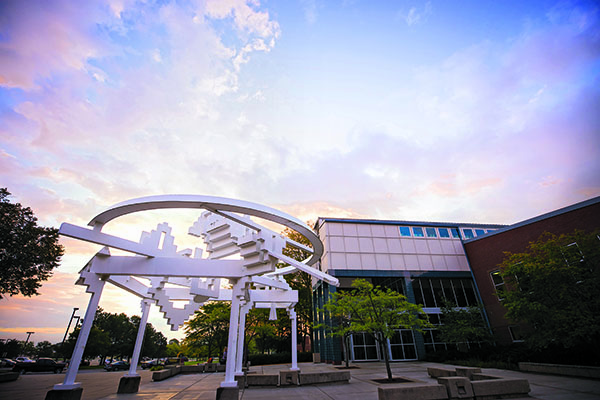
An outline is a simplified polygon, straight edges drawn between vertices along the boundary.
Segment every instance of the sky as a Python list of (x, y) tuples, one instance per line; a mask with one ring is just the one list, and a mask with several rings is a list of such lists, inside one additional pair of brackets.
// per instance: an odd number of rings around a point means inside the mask
[[(431, 1), (292, 0), (288, 1), (228, 0), (135, 1), (5, 0), (0, 3), (0, 186), (9, 188), (14, 200), (32, 208), (43, 226), (59, 226), (63, 221), (83, 226), (110, 205), (136, 197), (161, 194), (201, 194), (247, 200), (280, 209), (304, 221), (333, 217), (510, 224), (600, 195), (600, 6), (595, 1), (495, 1), (491, 0)], [(82, 316), (90, 296), (74, 284), (78, 272), (100, 247), (64, 238), (65, 254), (53, 277), (42, 286), (40, 297), (13, 296), (0, 300), (0, 339), (23, 339), (33, 330), (32, 341), (61, 342), (74, 306)], [(199, 215), (195, 212), (153, 212), (106, 225), (107, 231), (135, 240), (162, 221), (179, 221), (175, 244), (186, 247), (186, 227)], [(100, 304), (106, 311), (140, 315), (139, 301), (115, 288), (106, 288)], [(169, 337), (182, 338), (182, 332), (170, 332), (154, 307), (149, 321)]]

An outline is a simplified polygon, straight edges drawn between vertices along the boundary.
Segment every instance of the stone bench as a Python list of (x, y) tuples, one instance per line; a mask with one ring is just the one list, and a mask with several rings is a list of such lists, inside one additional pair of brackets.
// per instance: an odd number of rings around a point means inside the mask
[(552, 364), (542, 363), (520, 362), (518, 367), (522, 371), (569, 376), (588, 378), (600, 379), (600, 367), (586, 366), (570, 365)]
[(439, 368), (431, 367), (427, 367), (427, 372), (430, 377), (435, 379), (441, 377), (446, 377), (457, 376), (457, 372), (454, 370)]
[(529, 382), (525, 379), (519, 379), (497, 378), (498, 379), (484, 380), (476, 380), (471, 382), (475, 399), (478, 400), (494, 399), (502, 397), (526, 397), (530, 391), (530, 387)]
[(245, 376), (245, 386), (279, 386), (279, 374), (249, 374)]
[(326, 371), (328, 372), (308, 373), (299, 373), (298, 380), (300, 385), (305, 385), (326, 383), (339, 382), (349, 382), (351, 375), (349, 371)]
[(160, 381), (168, 378), (175, 375), (179, 374), (181, 371), (181, 367), (179, 366), (172, 366), (174, 367), (169, 367), (158, 371), (154, 371), (152, 375), (152, 380), (155, 381)]
[(412, 384), (402, 384), (402, 386), (382, 386), (378, 387), (378, 400), (396, 400), (400, 399), (423, 400), (444, 400), (448, 399), (447, 389), (444, 385), (436, 384), (421, 384), (416, 383)]

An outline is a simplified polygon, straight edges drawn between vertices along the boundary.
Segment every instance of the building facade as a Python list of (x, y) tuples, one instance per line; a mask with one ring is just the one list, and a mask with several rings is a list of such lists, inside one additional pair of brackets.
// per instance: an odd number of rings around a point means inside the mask
[(600, 229), (600, 196), (592, 199), (520, 222), (495, 231), (483, 237), (476, 237), (465, 241), (464, 245), (469, 262), (479, 289), (481, 296), (496, 343), (505, 345), (521, 341), (521, 327), (511, 322), (505, 318), (506, 310), (502, 305), (496, 291), (505, 285), (497, 267), (505, 257), (504, 252), (519, 253), (526, 251), (529, 243), (535, 241), (546, 231), (557, 235), (573, 233), (576, 229), (588, 232), (592, 232)]
[[(336, 288), (326, 283), (316, 283), (313, 289), (313, 302), (315, 309), (315, 322), (330, 325), (327, 314), (319, 311), (333, 292), (350, 288), (353, 280), (357, 278), (366, 279), (376, 286), (393, 289), (405, 295), (410, 302), (422, 304), (432, 323), (438, 323), (444, 297), (451, 299), (459, 306), (477, 305), (480, 301), (478, 292), (463, 245), (463, 240), (481, 237), (506, 226), (502, 225), (463, 224), (408, 221), (392, 221), (319, 218), (315, 227), (324, 245), (324, 252), (320, 264), (321, 270), (340, 279), (340, 287)], [(408, 330), (401, 330), (387, 343), (393, 361), (424, 359), (426, 352), (438, 350), (446, 346), (437, 339), (436, 329), (422, 334)], [(383, 359), (382, 350), (370, 334), (358, 333), (351, 336), (350, 359), (354, 361), (374, 361)], [(321, 328), (315, 331), (315, 352), (320, 354), (321, 361), (339, 363), (344, 359), (341, 339), (328, 337)]]
[[(507, 344), (520, 341), (520, 327), (509, 322), (505, 317), (506, 311), (498, 299), (497, 290), (503, 283), (498, 268), (507, 251), (515, 253), (525, 251), (529, 243), (536, 240), (546, 231), (556, 234), (571, 233), (577, 229), (590, 232), (600, 229), (600, 196), (589, 200), (511, 225), (402, 221), (361, 220), (355, 219), (319, 218), (315, 226), (325, 249), (319, 267), (322, 271), (339, 278), (339, 288), (320, 282), (313, 285), (314, 322), (332, 325), (325, 313), (318, 311), (336, 290), (349, 289), (354, 279), (363, 277), (374, 285), (392, 289), (405, 295), (410, 302), (421, 304), (433, 324), (439, 324), (443, 299), (450, 299), (460, 307), (483, 304), (486, 318), (498, 344)], [(436, 329), (431, 329), (422, 334), (408, 330), (401, 330), (387, 343), (393, 361), (422, 359), (428, 353), (446, 349), (446, 344), (440, 341)], [(382, 350), (371, 335), (362, 333), (351, 335), (350, 359), (354, 361), (375, 361), (383, 359)], [(319, 354), (322, 362), (340, 363), (345, 357), (340, 339), (328, 337), (322, 329), (314, 330), (314, 352)]]

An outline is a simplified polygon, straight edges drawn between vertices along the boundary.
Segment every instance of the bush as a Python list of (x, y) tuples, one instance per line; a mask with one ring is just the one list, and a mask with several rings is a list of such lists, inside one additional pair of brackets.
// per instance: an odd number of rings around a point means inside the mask
[[(291, 353), (287, 352), (286, 353), (264, 354), (252, 354), (248, 356), (248, 361), (250, 361), (251, 365), (267, 365), (276, 364), (291, 363)], [(298, 352), (298, 362), (312, 362), (312, 352)]]
[(164, 367), (159, 365), (157, 365), (152, 367), (151, 366), (150, 371), (158, 371), (164, 369)]

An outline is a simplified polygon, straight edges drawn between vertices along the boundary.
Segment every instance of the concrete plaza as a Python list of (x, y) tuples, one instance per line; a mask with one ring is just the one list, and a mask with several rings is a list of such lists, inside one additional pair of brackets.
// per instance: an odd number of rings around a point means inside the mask
[[(145, 400), (216, 400), (216, 390), (224, 378), (224, 373), (217, 373), (178, 375), (160, 382), (152, 382), (151, 377), (152, 372), (139, 370), (142, 380), (139, 392), (135, 394), (116, 394), (119, 380), (123, 372), (83, 371), (78, 375), (77, 381), (82, 382), (83, 392), (82, 400), (128, 400), (132, 399)], [(240, 391), (240, 400), (273, 400), (277, 399), (296, 400), (323, 400), (327, 399), (352, 400), (376, 400), (379, 385), (371, 380), (386, 377), (385, 364), (381, 362), (355, 364), (358, 368), (350, 370), (351, 374), (350, 383), (287, 387), (251, 387)], [(529, 381), (531, 390), (529, 399), (558, 400), (600, 400), (600, 380), (597, 380), (484, 368), (482, 372), (491, 375), (514, 378), (523, 378)], [(43, 400), (47, 392), (54, 384), (62, 382), (64, 374), (27, 374), (12, 382), (0, 383), (0, 399), (11, 399)], [(424, 362), (391, 363), (394, 375), (424, 382), (437, 383), (427, 375), (427, 367), (452, 368), (452, 365)], [(302, 372), (328, 371), (337, 370), (333, 366), (325, 364), (299, 363)], [(281, 370), (290, 369), (290, 364), (251, 367), (253, 373), (277, 373)]]
[[(355, 364), (359, 368), (351, 369), (350, 383), (287, 387), (250, 387), (240, 391), (240, 400), (269, 400), (273, 399), (302, 400), (366, 400), (377, 399), (377, 390), (380, 385), (371, 380), (386, 377), (385, 364), (380, 362)], [(115, 394), (105, 397), (104, 400), (126, 400), (133, 399), (156, 400), (189, 400), (193, 399), (212, 400), (216, 399), (216, 390), (224, 377), (223, 373), (180, 375), (158, 382), (143, 382), (137, 394)], [(600, 380), (585, 379), (494, 369), (482, 369), (482, 372), (495, 376), (527, 379), (531, 385), (530, 399), (559, 400), (600, 400)], [(424, 382), (438, 383), (427, 375), (427, 367), (450, 368), (450, 365), (424, 362), (404, 362), (391, 364), (394, 375)], [(281, 370), (289, 369), (290, 365), (252, 366), (251, 371), (258, 373), (277, 373)], [(303, 372), (337, 370), (333, 366), (325, 364), (301, 363), (300, 367)]]

